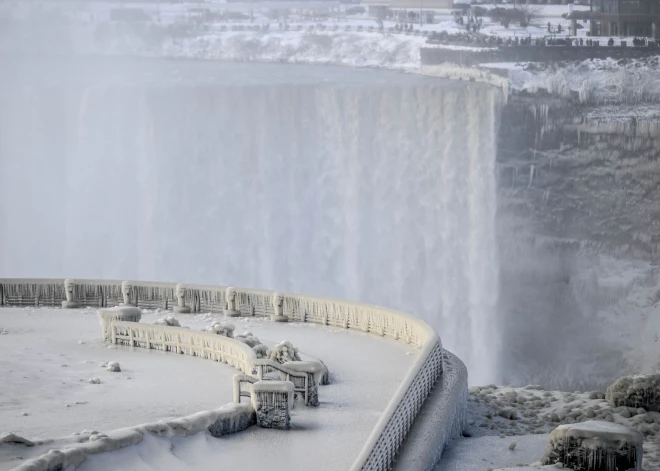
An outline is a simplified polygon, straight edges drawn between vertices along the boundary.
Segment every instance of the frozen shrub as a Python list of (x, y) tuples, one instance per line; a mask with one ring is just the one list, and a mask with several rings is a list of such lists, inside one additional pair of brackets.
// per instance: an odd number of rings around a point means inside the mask
[(269, 353), (269, 359), (281, 364), (283, 364), (289, 361), (302, 361), (298, 353), (298, 348), (293, 346), (290, 341), (283, 341), (273, 347), (273, 348)]
[(266, 358), (267, 356), (268, 350), (266, 346), (262, 344), (259, 344), (252, 347), (254, 351), (259, 359)]
[(178, 320), (172, 315), (167, 315), (162, 318), (154, 322), (154, 324), (159, 325), (170, 326), (181, 327), (181, 326)]
[(235, 337), (235, 339), (240, 341), (244, 343), (253, 348), (256, 346), (261, 344), (261, 343), (258, 337), (254, 336), (251, 332), (244, 332), (244, 333)]
[(660, 374), (651, 374), (649, 375), (643, 375), (619, 378), (613, 384), (607, 388), (606, 395), (606, 399), (609, 405), (613, 407), (617, 407), (622, 406), (638, 408), (642, 407), (647, 410), (656, 411), (660, 411)]
[(214, 323), (206, 328), (205, 331), (230, 338), (234, 337), (235, 326), (231, 324), (222, 324), (218, 322), (214, 322)]

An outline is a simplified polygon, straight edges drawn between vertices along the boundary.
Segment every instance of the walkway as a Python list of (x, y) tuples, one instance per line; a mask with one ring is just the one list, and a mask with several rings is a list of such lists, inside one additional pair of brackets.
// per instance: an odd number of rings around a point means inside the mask
[[(94, 311), (0, 308), (0, 325), (10, 333), (0, 338), (1, 367), (11, 370), (12, 381), (0, 386), (0, 397), (10, 397), (11, 404), (0, 404), (0, 422), (4, 431), (14, 431), (28, 437), (62, 435), (85, 429), (108, 430), (169, 417), (181, 416), (231, 403), (231, 378), (237, 371), (223, 364), (188, 356), (122, 347), (107, 348), (98, 340), (100, 329)], [(297, 404), (292, 415), (294, 429), (287, 432), (268, 430), (252, 427), (245, 432), (219, 439), (204, 434), (171, 440), (155, 438), (146, 440), (139, 446), (89, 458), (81, 470), (125, 469), (202, 469), (212, 463), (241, 466), (245, 469), (257, 469), (266, 464), (277, 469), (302, 469), (305, 465), (330, 469), (348, 469), (362, 447), (384, 408), (412, 364), (417, 350), (403, 343), (367, 334), (312, 324), (274, 324), (260, 317), (226, 320), (236, 325), (236, 334), (249, 330), (268, 345), (287, 339), (306, 354), (323, 360), (330, 370), (332, 384), (320, 388), (321, 407), (311, 409)], [(178, 315), (182, 325), (201, 330), (220, 315)], [(113, 375), (98, 367), (98, 362), (118, 360), (125, 371)], [(143, 316), (142, 323), (153, 323), (161, 314), (148, 313)], [(101, 377), (102, 385), (90, 385), (85, 381), (92, 375)], [(21, 382), (22, 366), (27, 364), (32, 371)], [(19, 415), (28, 408), (32, 412), (26, 417)], [(47, 338), (38, 340), (46, 332)]]

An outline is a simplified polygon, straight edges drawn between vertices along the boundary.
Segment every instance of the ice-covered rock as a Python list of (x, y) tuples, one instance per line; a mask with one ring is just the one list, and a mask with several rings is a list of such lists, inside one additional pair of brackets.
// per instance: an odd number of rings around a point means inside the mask
[(120, 364), (118, 362), (114, 361), (110, 361), (107, 365), (107, 370), (111, 372), (121, 372)]
[(178, 320), (172, 315), (167, 315), (163, 317), (154, 322), (154, 324), (158, 325), (169, 326), (181, 327), (181, 326)]
[(299, 349), (296, 347), (294, 347), (292, 343), (288, 341), (283, 341), (276, 345), (275, 345), (268, 355), (270, 360), (283, 364), (290, 361), (302, 361), (298, 353)]
[(642, 448), (643, 438), (641, 434), (625, 426), (604, 421), (588, 421), (582, 423), (561, 425), (551, 432), (549, 445), (542, 460), (543, 465), (559, 463), (575, 471), (604, 471), (631, 470), (642, 471)]
[(618, 378), (612, 385), (607, 388), (606, 395), (607, 402), (613, 407), (625, 406), (635, 408), (642, 408), (653, 411), (660, 411), (660, 374), (652, 374)]
[(100, 384), (100, 379), (96, 377), (93, 377), (88, 380), (88, 382), (91, 384)]

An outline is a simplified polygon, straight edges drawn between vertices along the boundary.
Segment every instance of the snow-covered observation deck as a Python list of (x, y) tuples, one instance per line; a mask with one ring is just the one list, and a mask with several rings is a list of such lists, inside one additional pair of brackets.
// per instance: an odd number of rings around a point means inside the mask
[[(80, 469), (94, 469), (104, 462), (126, 467), (145, 453), (133, 452), (135, 443), (162, 451), (157, 440), (195, 434), (185, 445), (225, 463), (245, 463), (246, 455), (256, 469), (260, 463), (281, 463), (282, 467), (295, 468), (308, 462), (326, 469), (392, 469), (398, 455), (408, 469), (428, 469), (439, 456), (444, 445), (463, 429), (467, 379), (463, 369), (443, 379), (443, 349), (437, 333), (423, 321), (401, 312), (375, 306), (282, 292), (280, 306), (273, 305), (273, 291), (235, 288), (235, 307), (242, 315), (230, 321), (272, 344), (285, 338), (301, 348), (305, 360), (322, 359), (331, 371), (331, 385), (318, 388), (320, 407), (306, 407), (299, 401), (293, 414), (293, 430), (275, 431), (254, 427), (218, 440), (200, 432), (225, 412), (219, 410), (196, 414), (176, 421), (172, 418), (232, 402), (232, 376), (237, 373), (255, 374), (261, 361), (251, 348), (237, 340), (199, 331), (200, 326), (228, 309), (228, 287), (177, 285), (170, 283), (127, 282), (123, 293), (145, 313), (140, 323), (110, 321), (110, 342), (150, 348), (144, 349), (109, 344), (113, 357), (127, 363), (167, 355), (171, 375), (150, 375), (153, 390), (171, 388), (178, 392), (158, 418), (159, 407), (149, 407), (152, 398), (140, 389), (134, 391), (151, 415), (137, 418), (143, 421), (163, 419), (162, 423), (123, 429), (123, 434), (102, 438), (110, 450), (126, 448), (120, 452), (98, 454), (102, 447), (86, 453), (93, 457)], [(63, 279), (0, 279), (0, 306), (8, 307), (0, 324), (26, 310), (39, 317), (38, 328), (58, 323), (59, 316), (77, 326), (69, 330), (87, 339), (81, 325), (97, 324), (91, 307), (115, 306), (124, 301), (121, 281), (77, 280), (69, 286), (68, 301), (89, 307), (83, 311), (64, 309), (56, 311), (33, 306), (58, 306), (68, 298)], [(177, 293), (191, 309), (192, 314), (177, 314), (184, 327), (153, 325), (153, 321), (164, 311), (177, 305)], [(196, 369), (200, 361), (185, 355), (164, 354), (153, 349), (173, 351), (216, 360), (234, 367), (212, 368), (212, 381), (208, 377), (214, 362), (204, 362), (204, 370)], [(25, 461), (22, 469), (46, 469), (44, 462)], [(280, 310), (290, 323), (271, 322), (269, 318)], [(309, 448), (316, 450), (306, 458), (294, 450)], [(72, 450), (78, 444), (64, 444), (63, 451)], [(416, 450), (412, 459), (404, 452), (412, 447)], [(76, 424), (83, 424), (84, 417), (76, 416)], [(0, 407), (0, 417), (11, 411)], [(195, 425), (203, 415), (203, 428)], [(133, 342), (133, 335), (147, 341)], [(404, 442), (412, 432), (413, 442)], [(165, 402), (161, 396), (154, 402)], [(418, 456), (421, 448), (426, 456)]]

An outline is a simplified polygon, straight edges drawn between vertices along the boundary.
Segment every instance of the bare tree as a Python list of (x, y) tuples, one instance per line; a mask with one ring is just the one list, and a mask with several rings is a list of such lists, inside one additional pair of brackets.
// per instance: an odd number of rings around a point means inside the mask
[(537, 19), (541, 16), (542, 7), (538, 5), (525, 4), (521, 4), (514, 7), (518, 12), (516, 16), (519, 20), (521, 27), (526, 27), (531, 25), (535, 23)]

